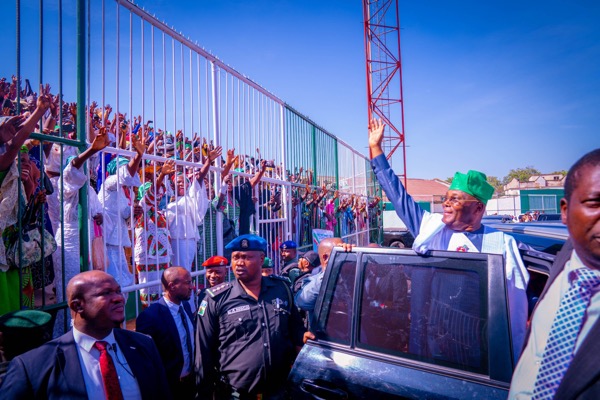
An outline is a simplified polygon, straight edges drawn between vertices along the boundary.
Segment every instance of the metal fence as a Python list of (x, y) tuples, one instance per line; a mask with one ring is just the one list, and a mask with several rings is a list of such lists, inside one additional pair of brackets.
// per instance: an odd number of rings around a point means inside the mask
[[(302, 251), (313, 247), (312, 229), (327, 229), (357, 245), (380, 240), (381, 219), (376, 197), (381, 192), (365, 157), (244, 75), (237, 72), (190, 40), (127, 0), (60, 0), (35, 6), (17, 1), (14, 9), (16, 38), (13, 61), (4, 66), (5, 73), (15, 75), (16, 96), (12, 113), (22, 113), (23, 79), (29, 77), (35, 85), (49, 82), (58, 99), (53, 128), (32, 134), (29, 152), (40, 172), (36, 193), (44, 189), (44, 182), (55, 191), (32, 218), (56, 238), (57, 251), (29, 268), (8, 268), (19, 279), (18, 307), (39, 307), (50, 310), (60, 309), (56, 334), (68, 327), (63, 289), (71, 276), (105, 259), (104, 267), (115, 276), (129, 296), (128, 317), (136, 316), (142, 306), (158, 298), (161, 292), (160, 271), (171, 265), (183, 265), (203, 284), (201, 263), (213, 254), (224, 254), (224, 244), (233, 235), (255, 231), (269, 241), (268, 255), (278, 267), (279, 244), (286, 240), (295, 240)], [(83, 156), (106, 131), (109, 144), (85, 160), (85, 166), (74, 172), (70, 156)], [(23, 290), (35, 269), (42, 281), (37, 283), (34, 297)], [(24, 225), (20, 220), (14, 229), (22, 246)], [(27, 200), (14, 203), (20, 216), (25, 216)], [(52, 280), (57, 299), (50, 300)], [(99, 226), (102, 230), (102, 243), (97, 239)]]

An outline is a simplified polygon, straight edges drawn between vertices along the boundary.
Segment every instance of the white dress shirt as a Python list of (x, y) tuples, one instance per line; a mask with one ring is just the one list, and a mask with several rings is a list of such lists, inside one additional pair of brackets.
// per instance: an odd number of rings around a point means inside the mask
[[(73, 335), (77, 348), (85, 385), (89, 400), (106, 400), (106, 394), (102, 378), (99, 361), (100, 353), (94, 346), (96, 339), (79, 331), (73, 327)], [(113, 330), (109, 335), (101, 340), (108, 342), (107, 349), (113, 360), (119, 380), (122, 393), (124, 399), (141, 399), (141, 393), (136, 379), (133, 375), (132, 371), (127, 362), (114, 337)]]
[(195, 343), (194, 329), (188, 314), (184, 311), (190, 335), (190, 340), (192, 347), (192, 354), (188, 353), (186, 342), (186, 332), (178, 309), (184, 305), (178, 305), (172, 302), (165, 297), (164, 298), (174, 320), (179, 334), (184, 362), (180, 377), (184, 377), (193, 372), (192, 369), (192, 362)]
[[(531, 330), (528, 342), (516, 367), (512, 381), (509, 395), (509, 399), (528, 399), (532, 397), (535, 383), (549, 335), (554, 319), (562, 299), (571, 286), (568, 279), (569, 272), (582, 268), (587, 268), (582, 262), (574, 250), (571, 258), (565, 265), (564, 269), (558, 275), (537, 307), (531, 323)], [(600, 291), (596, 291), (592, 297), (588, 306), (582, 328), (577, 338), (574, 353), (576, 353), (592, 327), (596, 322), (600, 314)]]

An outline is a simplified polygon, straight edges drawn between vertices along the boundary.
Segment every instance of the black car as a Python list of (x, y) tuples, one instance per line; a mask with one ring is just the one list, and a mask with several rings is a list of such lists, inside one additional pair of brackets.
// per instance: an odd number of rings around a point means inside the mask
[(487, 215), (482, 218), (482, 223), (486, 224), (487, 223), (500, 222), (505, 223), (509, 223), (513, 221), (513, 217), (509, 215)]
[(405, 228), (383, 228), (383, 241), (382, 245), (386, 247), (411, 248), (414, 242), (414, 238), (412, 234)]
[[(334, 252), (325, 273), (311, 328), (318, 339), (306, 344), (298, 355), (288, 379), (292, 399), (506, 399), (515, 363), (512, 354), (503, 256), (489, 254), (436, 251), (424, 257), (410, 250), (383, 248), (356, 248), (350, 253)], [(528, 293), (531, 308), (544, 287), (554, 255), (524, 248), (521, 253), (530, 274)]]
[(562, 218), (560, 213), (548, 213), (550, 214), (542, 213), (544, 214), (539, 214), (536, 221), (539, 222), (547, 222), (551, 221), (558, 222), (562, 222)]
[(523, 223), (506, 224), (498, 223), (486, 223), (486, 225), (492, 227), (512, 236), (519, 242), (522, 248), (527, 249), (531, 249), (550, 254), (556, 255), (568, 237), (568, 232), (565, 224), (553, 222), (525, 222)]

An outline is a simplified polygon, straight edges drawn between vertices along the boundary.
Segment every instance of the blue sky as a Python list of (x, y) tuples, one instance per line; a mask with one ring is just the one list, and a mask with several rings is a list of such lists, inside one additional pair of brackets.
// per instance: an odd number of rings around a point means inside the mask
[[(478, 169), (498, 177), (506, 175), (510, 169), (532, 165), (543, 172), (566, 169), (585, 152), (600, 145), (600, 3), (594, 1), (417, 1), (400, 1), (401, 39), (408, 176), (421, 178), (448, 177), (458, 170)], [(366, 154), (367, 130), (365, 63), (361, 2), (348, 0), (304, 1), (149, 1), (137, 2), (197, 41), (224, 61), (253, 79), (342, 139)]]
[[(585, 152), (600, 146), (600, 3), (596, 1), (466, 1), (452, 2), (438, 0), (416, 2), (400, 1), (400, 9), (408, 176), (416, 178), (447, 178), (459, 170), (477, 169), (502, 178), (510, 169), (531, 165), (544, 172), (566, 169)], [(359, 0), (203, 0), (193, 1), (141, 0), (137, 3), (276, 95), (361, 152), (367, 154), (367, 116), (362, 6)], [(400, 159), (394, 158), (394, 165), (401, 166)], [(1, 19), (11, 18), (14, 14), (7, 13)]]

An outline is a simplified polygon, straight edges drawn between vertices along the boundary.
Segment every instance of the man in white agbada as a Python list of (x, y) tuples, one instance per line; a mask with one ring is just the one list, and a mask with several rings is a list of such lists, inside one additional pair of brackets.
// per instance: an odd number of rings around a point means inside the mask
[(68, 146), (55, 143), (54, 142), (48, 155), (44, 161), (44, 167), (46, 175), (48, 176), (53, 186), (53, 193), (47, 195), (48, 215), (55, 235), (57, 235), (61, 217), (61, 208), (58, 196), (59, 181), (62, 172), (67, 163), (67, 160), (71, 157), (77, 156), (78, 152), (75, 147)]
[(108, 268), (106, 272), (112, 275), (122, 287), (133, 285), (133, 275), (129, 268), (125, 255), (124, 248), (132, 246), (129, 234), (129, 227), (127, 221), (132, 215), (131, 211), (133, 206), (133, 217), (136, 218), (143, 212), (142, 207), (134, 204), (135, 196), (131, 188), (141, 186), (141, 182), (137, 173), (146, 147), (136, 136), (132, 135), (132, 144), (136, 154), (131, 160), (118, 156), (106, 165), (106, 170), (109, 175), (103, 182), (98, 194), (99, 200), (103, 207), (105, 220), (103, 234), (108, 260)]
[[(63, 205), (63, 223), (58, 222), (55, 236), (58, 247), (53, 256), (55, 275), (55, 284), (57, 300), (64, 301), (63, 280), (63, 269), (60, 265), (64, 266), (64, 282), (68, 282), (73, 277), (81, 272), (80, 251), (79, 216), (78, 212), (79, 198), (79, 190), (88, 182), (88, 178), (83, 169), (84, 163), (95, 154), (104, 149), (109, 143), (106, 131), (102, 128), (89, 148), (79, 155), (69, 157), (62, 173), (62, 179), (58, 176), (56, 190), (58, 203)], [(87, 184), (88, 202), (87, 206), (89, 219), (88, 225), (89, 231), (93, 232), (93, 224), (103, 222), (102, 207), (94, 190)], [(58, 312), (55, 326), (55, 336), (64, 333), (64, 317), (63, 312)], [(70, 321), (70, 316), (67, 312), (68, 321)]]
[(183, 267), (190, 272), (197, 252), (197, 242), (199, 238), (199, 232), (198, 227), (202, 225), (209, 203), (204, 182), (204, 178), (209, 171), (212, 162), (221, 155), (223, 149), (219, 146), (210, 151), (201, 169), (194, 173), (194, 179), (190, 180), (183, 174), (175, 174), (176, 198), (166, 206), (166, 213), (171, 239), (172, 250), (171, 265)]
[(466, 174), (456, 172), (443, 204), (444, 210), (443, 214), (435, 214), (423, 210), (406, 191), (387, 161), (381, 147), (385, 125), (381, 120), (373, 119), (369, 126), (369, 145), (371, 157), (371, 164), (378, 180), (400, 218), (415, 237), (413, 248), (416, 252), (423, 254), (430, 250), (440, 250), (502, 254), (505, 261), (505, 276), (507, 287), (512, 335), (514, 360), (517, 360), (522, 348), (526, 328), (528, 309), (526, 291), (529, 275), (520, 257), (516, 241), (510, 236), (481, 224), (481, 220), (485, 213), (485, 204), (493, 196), (494, 188), (488, 183), (484, 174), (476, 171), (470, 171)]

